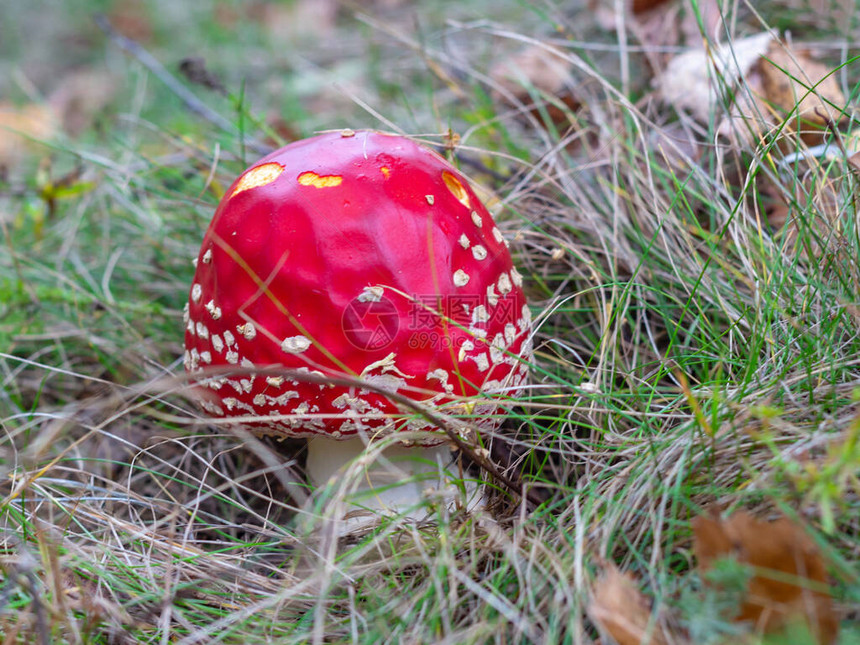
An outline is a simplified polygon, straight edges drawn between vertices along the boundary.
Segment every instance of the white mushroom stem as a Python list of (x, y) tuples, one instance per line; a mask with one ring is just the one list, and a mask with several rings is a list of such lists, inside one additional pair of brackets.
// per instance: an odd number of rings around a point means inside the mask
[(453, 462), (451, 449), (447, 443), (434, 446), (406, 446), (399, 443), (393, 443), (381, 451), (368, 447), (362, 437), (338, 441), (322, 437), (309, 439), (306, 469), (312, 483), (319, 488), (325, 486), (331, 481), (344, 484), (349, 496), (349, 510), (363, 509), (385, 513), (405, 514), (417, 518), (426, 516), (422, 503), (429, 488), (443, 493), (459, 474), (457, 464)]

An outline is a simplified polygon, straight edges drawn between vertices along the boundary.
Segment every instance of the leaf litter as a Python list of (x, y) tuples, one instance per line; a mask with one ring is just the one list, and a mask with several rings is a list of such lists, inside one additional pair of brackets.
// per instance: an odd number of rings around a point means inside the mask
[[(744, 510), (725, 519), (707, 515), (693, 521), (693, 547), (701, 573), (712, 591), (721, 592), (717, 575), (722, 562), (731, 561), (749, 570), (735, 613), (726, 617), (744, 623), (760, 634), (777, 634), (802, 622), (819, 643), (834, 642), (838, 628), (823, 557), (804, 529), (784, 518), (771, 522), (758, 520)], [(720, 100), (734, 96), (732, 124), (756, 122), (760, 135), (795, 120), (799, 132), (816, 131), (818, 137), (844, 114), (844, 98), (829, 68), (769, 34), (759, 34), (748, 41), (736, 39), (734, 52), (717, 47), (710, 50), (699, 47), (673, 69), (687, 74), (681, 78), (695, 83), (666, 101), (704, 124), (722, 112)], [(683, 643), (691, 641), (665, 606), (655, 606), (632, 573), (623, 573), (614, 565), (607, 563), (602, 576), (593, 584), (589, 615), (608, 637), (620, 643)], [(563, 56), (555, 56), (544, 47), (525, 50), (495, 68), (493, 79), (524, 106), (543, 98), (551, 109), (559, 98), (564, 119), (582, 105), (575, 95), (576, 83)], [(46, 139), (58, 132), (56, 124), (41, 132), (51, 119), (33, 120), (27, 113), (39, 114), (39, 105), (11, 109), (25, 115), (16, 122), (20, 133)], [(677, 11), (678, 3), (645, 3), (634, 4), (634, 14), (640, 22), (648, 12)], [(667, 127), (676, 141), (688, 142), (688, 120), (680, 119), (685, 128), (674, 131)], [(691, 147), (684, 156), (697, 162), (700, 152)], [(752, 99), (744, 102), (744, 87), (752, 89)], [(652, 34), (640, 30), (639, 37), (656, 38), (657, 29)], [(695, 46), (695, 36), (687, 36), (687, 44)], [(26, 136), (15, 145), (28, 146)], [(644, 9), (642, 4), (658, 4)]]
[[(825, 559), (816, 545), (800, 525), (784, 517), (772, 521), (758, 520), (747, 511), (741, 510), (724, 519), (715, 514), (703, 515), (692, 520), (693, 549), (705, 587), (723, 595), (738, 591), (726, 606), (730, 610), (721, 618), (743, 626), (758, 637), (784, 634), (789, 630), (805, 630), (817, 645), (835, 644), (839, 631), (839, 624), (832, 597)], [(622, 573), (613, 563), (604, 563), (602, 573), (593, 585), (587, 612), (601, 630), (620, 645), (692, 643), (691, 637), (678, 626), (679, 622), (664, 606), (655, 609), (631, 573)], [(727, 562), (734, 562), (745, 570), (739, 590), (716, 575)], [(737, 635), (722, 643), (736, 642)], [(737, 582), (737, 573), (730, 580)]]

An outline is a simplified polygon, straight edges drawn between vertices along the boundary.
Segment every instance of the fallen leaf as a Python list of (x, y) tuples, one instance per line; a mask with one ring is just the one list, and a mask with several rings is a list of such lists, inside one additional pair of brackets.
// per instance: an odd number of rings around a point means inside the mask
[[(788, 134), (799, 130), (800, 137), (808, 144), (821, 142), (828, 124), (837, 123), (844, 117), (845, 98), (835, 78), (828, 67), (791, 48), (767, 32), (741, 39), (711, 50), (694, 50), (677, 55), (654, 82), (663, 101), (705, 123), (715, 120), (719, 123), (718, 132), (731, 140), (748, 143), (762, 138), (769, 133)], [(727, 115), (722, 106), (732, 100)], [(790, 143), (783, 150), (797, 149)]]
[(49, 107), (37, 104), (29, 104), (18, 107), (8, 103), (0, 102), (0, 166), (11, 167), (20, 161), (22, 157), (35, 141), (49, 140), (57, 133), (57, 122), (54, 114)]
[(736, 87), (740, 79), (746, 75), (768, 50), (773, 37), (768, 32), (735, 40), (730, 43), (710, 50), (692, 50), (679, 55), (671, 60), (664, 71), (654, 82), (663, 101), (674, 106), (677, 110), (687, 112), (703, 123), (707, 123), (715, 117), (715, 110), (721, 97), (726, 96)]
[(112, 27), (119, 33), (137, 42), (147, 44), (153, 42), (154, 30), (144, 3), (139, 0), (118, 0), (113, 3), (107, 14), (108, 19)]
[(631, 22), (630, 29), (642, 46), (652, 74), (664, 67), (666, 59), (665, 50), (677, 48), (680, 44), (681, 33), (679, 29), (681, 10), (678, 4), (660, 5), (657, 9), (636, 16)]
[(622, 23), (644, 47), (646, 56), (650, 59), (659, 57), (655, 52), (666, 47), (676, 47), (679, 43), (679, 16), (681, 8), (680, 3), (672, 0), (632, 0), (624, 14), (624, 20), (620, 22), (614, 0), (593, 0), (590, 9), (596, 23), (605, 31), (615, 32)]
[(778, 119), (790, 118), (789, 124), (798, 116), (802, 123), (801, 132), (820, 140), (821, 130), (831, 123), (838, 123), (844, 116), (846, 101), (835, 76), (827, 66), (813, 60), (806, 53), (793, 51), (787, 45), (772, 41), (767, 51), (758, 63), (758, 70), (762, 78), (763, 98), (771, 108), (776, 110)]
[[(709, 38), (714, 38), (722, 19), (722, 15), (718, 0), (699, 0), (693, 5), (675, 0), (632, 0), (624, 23), (644, 48), (643, 52), (654, 70), (662, 69), (664, 56), (661, 52), (668, 48), (674, 48), (682, 44), (692, 48), (704, 49), (705, 43), (703, 33)], [(597, 23), (608, 31), (615, 31), (620, 23), (617, 18), (614, 0), (593, 0), (591, 10)]]
[(801, 527), (785, 518), (770, 522), (758, 520), (745, 511), (739, 511), (726, 520), (704, 516), (693, 519), (694, 549), (701, 572), (707, 572), (713, 569), (716, 562), (723, 558), (732, 558), (751, 567), (751, 574), (735, 622), (750, 622), (757, 633), (770, 634), (783, 631), (804, 620), (819, 644), (835, 643), (838, 632), (838, 623), (829, 593), (824, 560), (816, 546)]
[(602, 632), (606, 633), (620, 645), (666, 645), (670, 642), (676, 643), (680, 642), (678, 638), (670, 638), (660, 620), (653, 620), (651, 604), (638, 588), (635, 580), (630, 574), (620, 572), (614, 564), (608, 563), (605, 567), (602, 575), (594, 584), (588, 609), (589, 615)]
[(556, 127), (570, 125), (569, 113), (579, 108), (580, 104), (574, 94), (575, 80), (573, 76), (573, 64), (559, 51), (543, 45), (536, 44), (528, 47), (496, 64), (490, 71), (490, 77), (494, 81), (496, 97), (517, 107), (523, 107), (539, 120), (541, 109), (545, 109), (548, 116)]
[(631, 0), (631, 9), (634, 14), (640, 14), (644, 12), (650, 11), (662, 5), (668, 4), (671, 0)]

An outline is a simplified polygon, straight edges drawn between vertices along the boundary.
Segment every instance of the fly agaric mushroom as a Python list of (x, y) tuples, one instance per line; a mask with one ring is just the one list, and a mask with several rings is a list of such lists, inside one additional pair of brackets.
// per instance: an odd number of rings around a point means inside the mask
[[(459, 172), (438, 154), (406, 138), (369, 131), (329, 133), (293, 143), (256, 162), (233, 183), (219, 205), (201, 247), (185, 319), (185, 368), (195, 377), (203, 409), (218, 417), (247, 417), (241, 422), (258, 434), (310, 438), (307, 469), (312, 482), (320, 484), (364, 452), (369, 439), (402, 431), (420, 431), (421, 459), (408, 446), (385, 452), (386, 462), (397, 461), (396, 468), (369, 467), (372, 485), (405, 489), (388, 493), (381, 506), (405, 507), (426, 486), (409, 473), (415, 467), (426, 478), (451, 459), (446, 436), (421, 417), (400, 408), (385, 393), (395, 393), (441, 410), (467, 412), (477, 426), (494, 427), (498, 403), (491, 395), (515, 394), (524, 381), (531, 352), (530, 315), (507, 245), (493, 219)], [(347, 376), (359, 378), (373, 389), (328, 384), (320, 377)], [(205, 372), (215, 368), (237, 368), (235, 375)], [(255, 370), (283, 366), (283, 375)], [(464, 405), (464, 397), (483, 397)], [(316, 375), (302, 381), (302, 373)]]

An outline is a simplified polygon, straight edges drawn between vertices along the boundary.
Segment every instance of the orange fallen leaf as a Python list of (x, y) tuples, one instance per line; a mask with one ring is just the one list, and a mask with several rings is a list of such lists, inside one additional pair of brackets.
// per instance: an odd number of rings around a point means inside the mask
[(606, 633), (620, 645), (666, 645), (670, 642), (679, 643), (678, 638), (670, 638), (660, 620), (653, 620), (651, 604), (638, 588), (634, 579), (630, 574), (620, 572), (616, 566), (610, 563), (605, 566), (603, 574), (595, 583), (588, 609), (589, 615), (602, 631)]
[(812, 139), (821, 139), (821, 131), (829, 122), (836, 123), (843, 119), (846, 102), (835, 75), (831, 73), (831, 68), (811, 59), (805, 52), (791, 50), (788, 45), (774, 41), (757, 65), (762, 82), (762, 97), (771, 109), (775, 110), (780, 119), (790, 117), (789, 123), (798, 117), (801, 121), (801, 133)]
[(704, 516), (693, 519), (694, 547), (700, 569), (704, 572), (711, 570), (719, 559), (733, 557), (739, 562), (751, 566), (752, 573), (745, 590), (738, 615), (733, 618), (737, 622), (750, 622), (758, 633), (769, 634), (782, 631), (801, 621), (805, 621), (818, 644), (834, 643), (838, 634), (838, 623), (829, 593), (824, 560), (816, 546), (802, 528), (785, 517), (772, 522), (758, 520), (745, 511), (739, 511), (726, 520)]
[(539, 119), (540, 109), (534, 101), (546, 98), (545, 111), (554, 125), (559, 126), (570, 126), (569, 112), (579, 108), (580, 104), (573, 92), (575, 84), (572, 63), (565, 58), (562, 52), (541, 45), (535, 44), (500, 62), (491, 69), (490, 74), (497, 88), (495, 93), (497, 97), (518, 106), (523, 106)]

